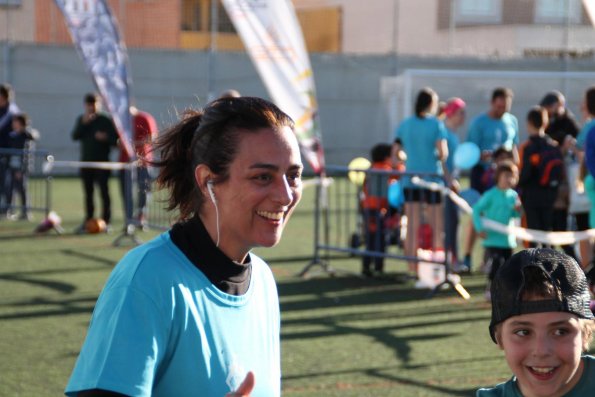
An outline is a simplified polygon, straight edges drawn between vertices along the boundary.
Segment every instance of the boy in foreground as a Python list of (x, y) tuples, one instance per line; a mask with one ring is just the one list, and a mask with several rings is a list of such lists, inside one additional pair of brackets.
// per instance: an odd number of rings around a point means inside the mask
[(504, 352), (508, 364), (514, 375), (511, 379), (492, 388), (477, 390), (477, 397), (489, 397), (496, 396), (509, 397), (523, 396), (574, 397), (595, 395), (595, 357), (582, 354), (588, 349), (592, 336), (594, 322), (592, 313), (589, 308), (590, 296), (585, 275), (574, 259), (558, 251), (546, 247), (521, 251), (512, 256), (498, 271), (491, 285), (492, 307), (492, 318), (489, 328), (492, 339)]

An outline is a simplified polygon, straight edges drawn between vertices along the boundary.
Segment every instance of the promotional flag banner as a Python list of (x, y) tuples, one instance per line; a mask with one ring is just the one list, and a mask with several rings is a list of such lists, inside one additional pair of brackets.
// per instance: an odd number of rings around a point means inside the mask
[(55, 0), (65, 18), (72, 39), (79, 54), (85, 63), (104, 102), (114, 121), (120, 136), (120, 141), (131, 159), (136, 158), (131, 143), (131, 131), (132, 127), (130, 111), (130, 101), (127, 50), (120, 36), (117, 23), (113, 17), (105, 0)]
[(583, 0), (583, 4), (585, 9), (586, 10), (592, 25), (595, 27), (595, 0)]
[(224, 6), (246, 49), (275, 104), (295, 120), (296, 126), (295, 130), (304, 156), (317, 174), (324, 170), (324, 156), (318, 119), (318, 113), (313, 74), (300, 27), (291, 0), (223, 0)]

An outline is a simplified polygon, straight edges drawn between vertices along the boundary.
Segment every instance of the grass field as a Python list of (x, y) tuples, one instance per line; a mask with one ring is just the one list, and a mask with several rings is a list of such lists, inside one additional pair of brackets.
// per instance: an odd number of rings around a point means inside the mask
[[(256, 251), (269, 261), (278, 282), (282, 315), (282, 342), (283, 396), (472, 396), (477, 386), (492, 385), (507, 378), (509, 374), (501, 353), (490, 340), (487, 330), (490, 315), (489, 306), (483, 299), (484, 277), (480, 275), (465, 276), (463, 282), (473, 297), (465, 302), (452, 290), (442, 291), (432, 297), (397, 276), (405, 270), (405, 264), (388, 260), (386, 278), (365, 280), (343, 271), (333, 277), (323, 274), (304, 279), (295, 275), (308, 264), (313, 251), (312, 226), (312, 192), (310, 188), (277, 248)], [(131, 246), (113, 247), (112, 243), (122, 226), (119, 194), (115, 181), (111, 184), (114, 201), (114, 233), (107, 235), (76, 235), (71, 232), (82, 218), (82, 196), (78, 179), (55, 179), (53, 186), (54, 209), (62, 216), (66, 234), (33, 235), (33, 228), (43, 217), (36, 213), (34, 223), (0, 220), (0, 396), (56, 396), (61, 395), (80, 348), (96, 298), (115, 263)], [(357, 272), (360, 265), (357, 259), (333, 259), (330, 264), (335, 268)], [(158, 232), (143, 232), (138, 235), (146, 241)]]

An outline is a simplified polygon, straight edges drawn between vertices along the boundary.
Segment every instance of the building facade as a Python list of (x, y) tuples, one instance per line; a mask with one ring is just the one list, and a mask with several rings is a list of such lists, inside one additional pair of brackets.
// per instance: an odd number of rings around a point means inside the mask
[[(595, 32), (581, 0), (300, 0), (293, 0), (309, 51), (357, 54), (393, 54), (423, 56), (462, 56), (508, 58), (539, 57), (592, 57)], [(242, 44), (221, 4), (215, 0), (107, 0), (118, 22), (128, 48), (183, 49), (208, 49), (214, 42), (218, 51), (243, 51)], [(0, 39), (5, 41), (62, 44), (71, 43), (61, 14), (53, 0), (0, 0)], [(87, 0), (69, 0), (83, 7)]]

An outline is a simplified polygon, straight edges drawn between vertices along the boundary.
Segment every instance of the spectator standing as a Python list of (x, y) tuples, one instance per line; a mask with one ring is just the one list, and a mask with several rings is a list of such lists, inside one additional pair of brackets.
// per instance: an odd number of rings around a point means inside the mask
[[(527, 114), (527, 125), (528, 139), (520, 147), (520, 175), (518, 185), (528, 228), (546, 231), (551, 231), (553, 226), (554, 203), (556, 199), (560, 183), (564, 177), (564, 167), (562, 154), (556, 142), (544, 133), (548, 122), (547, 110), (535, 105)], [(530, 242), (529, 246), (535, 246), (535, 243)]]
[[(425, 174), (443, 175), (442, 162), (446, 160), (448, 153), (446, 138), (446, 130), (442, 121), (435, 117), (438, 105), (438, 95), (430, 88), (423, 88), (417, 95), (415, 106), (415, 114), (403, 120), (396, 130), (394, 149), (397, 153), (403, 150), (406, 155), (406, 168), (407, 174), (402, 179), (405, 201), (405, 213), (407, 217), (407, 228), (404, 251), (405, 255), (415, 257), (423, 237), (423, 248), (443, 248), (443, 208), (441, 204), (441, 193), (419, 187), (411, 183), (411, 175), (416, 173)], [(409, 262), (410, 271), (416, 273), (417, 268), (415, 262)], [(442, 182), (442, 177), (432, 176), (431, 180)], [(422, 175), (422, 179), (427, 179), (429, 175)], [(432, 221), (432, 226), (428, 225), (428, 220)], [(424, 234), (417, 236), (420, 231)]]
[[(518, 146), (519, 142), (518, 121), (516, 117), (510, 113), (514, 94), (512, 90), (508, 88), (499, 87), (493, 90), (489, 110), (474, 118), (471, 122), (468, 132), (467, 141), (475, 143), (479, 147), (481, 154), (479, 163), (472, 168), (470, 178), (470, 187), (474, 189), (481, 194), (489, 188), (483, 184), (484, 174), (490, 167), (493, 161), (493, 152), (502, 147), (507, 150), (512, 152), (514, 161), (518, 165)], [(464, 260), (464, 265), (470, 272), (472, 269), (471, 255), (476, 237), (475, 232), (470, 223), (467, 235)]]
[(155, 147), (161, 155), (154, 165), (160, 168), (158, 185), (168, 190), (168, 209), (179, 213), (179, 221), (168, 231), (131, 251), (116, 265), (96, 304), (87, 335), (66, 390), (68, 396), (105, 396), (109, 392), (127, 396), (238, 396), (251, 395), (278, 397), (281, 393), (280, 326), (279, 301), (273, 274), (265, 262), (250, 251), (256, 247), (271, 247), (279, 242), (284, 228), (301, 198), (302, 190), (301, 174), (303, 169), (293, 121), (272, 103), (258, 98), (243, 97), (216, 100), (200, 111), (188, 111), (181, 121), (163, 134)]
[[(118, 136), (115, 125), (110, 117), (105, 113), (101, 111), (101, 102), (99, 96), (93, 93), (89, 93), (84, 96), (84, 113), (78, 117), (71, 135), (73, 140), (80, 141), (80, 161), (85, 162), (108, 162), (111, 148), (117, 144)], [(102, 218), (108, 226), (111, 221), (111, 202), (108, 184), (111, 170), (89, 167), (81, 167), (80, 174), (83, 186), (85, 210), (85, 217), (83, 223), (76, 231), (81, 233), (85, 231), (85, 223), (94, 217), (94, 188), (95, 184), (99, 187), (102, 204)]]
[(12, 119), (15, 114), (19, 113), (19, 108), (13, 101), (13, 88), (8, 84), (0, 84), (0, 215), (7, 216), (10, 204), (7, 197), (9, 189), (11, 172), (8, 165), (9, 157), (6, 153), (2, 153), (2, 150), (10, 148), (10, 140), (9, 135), (12, 130)]
[[(451, 176), (450, 187), (455, 192), (459, 191), (459, 183), (455, 174), (454, 161), (454, 155), (459, 144), (459, 138), (456, 132), (458, 128), (464, 124), (466, 103), (460, 98), (455, 97), (448, 100), (443, 108), (444, 122), (447, 134), (447, 139), (448, 156), (444, 165), (446, 169), (445, 173)], [(457, 264), (459, 259), (458, 254), (458, 239), (459, 211), (457, 205), (446, 195), (444, 209), (445, 213), (444, 217), (445, 239), (445, 252), (450, 254), (450, 263)]]
[[(561, 151), (564, 158), (566, 168), (577, 162), (573, 147), (579, 131), (579, 126), (574, 116), (570, 110), (566, 108), (566, 101), (564, 95), (560, 92), (556, 90), (546, 93), (539, 105), (547, 110), (549, 122), (545, 130), (546, 135), (555, 141)], [(558, 192), (556, 200), (554, 204), (552, 231), (563, 231), (570, 230), (570, 226), (568, 222), (569, 214), (570, 196), (571, 182), (568, 177), (569, 172), (566, 172), (566, 176), (558, 188)], [(574, 245), (563, 245), (562, 248), (566, 254), (571, 256), (580, 263), (579, 255), (575, 252)], [(583, 213), (575, 216), (589, 216)]]
[[(133, 146), (137, 157), (137, 161), (135, 169), (136, 173), (132, 174), (132, 170), (128, 168), (120, 171), (119, 176), (123, 202), (126, 227), (131, 224), (139, 226), (142, 228), (146, 225), (146, 215), (148, 198), (150, 194), (151, 187), (151, 183), (149, 171), (149, 165), (153, 159), (152, 144), (156, 139), (158, 134), (157, 124), (153, 116), (149, 113), (138, 109), (134, 106), (130, 106), (130, 110), (132, 117), (133, 131)], [(136, 213), (134, 213), (132, 175), (136, 176), (135, 177), (137, 189), (137, 204)], [(130, 163), (130, 158), (125, 150), (121, 148), (120, 153), (119, 162)]]
[[(392, 145), (388, 144), (377, 144), (371, 150), (372, 163), (370, 168), (373, 172), (368, 172), (364, 181), (362, 206), (365, 231), (365, 240), (366, 250), (373, 252), (384, 253), (386, 248), (386, 221), (390, 215), (387, 195), (390, 175), (379, 173), (374, 173), (374, 171), (392, 171), (391, 156)], [(374, 272), (378, 274), (382, 273), (384, 269), (384, 257), (364, 255), (362, 258), (362, 275), (365, 277), (371, 277), (374, 275), (371, 268), (372, 261), (374, 261)]]
[(517, 193), (514, 189), (518, 180), (518, 171), (516, 165), (508, 160), (499, 164), (496, 170), (496, 185), (483, 194), (477, 203), (473, 206), (472, 219), (474, 227), (479, 236), (483, 238), (484, 254), (484, 262), (488, 275), (488, 281), (485, 293), (486, 299), (490, 300), (490, 284), (499, 268), (512, 254), (513, 249), (517, 246), (515, 235), (505, 234), (491, 230), (485, 230), (481, 217), (506, 225), (510, 225), (514, 218), (520, 217), (521, 204)]
[(581, 139), (581, 143), (584, 142), (585, 158), (585, 162), (587, 170), (588, 171), (584, 183), (586, 192), (591, 202), (591, 208), (589, 216), (589, 224), (590, 228), (595, 228), (595, 86), (591, 86), (587, 91), (585, 95), (585, 107), (590, 120), (584, 126), (579, 135)]
[[(595, 182), (590, 170), (594, 166), (588, 167), (588, 162), (593, 163), (595, 156), (591, 156), (590, 161), (587, 152), (587, 145), (589, 137), (594, 138), (591, 133), (595, 128), (595, 86), (591, 86), (585, 91), (581, 105), (581, 110), (583, 115), (584, 123), (576, 139), (575, 150), (579, 164), (576, 180), (575, 181), (573, 172), (573, 182), (576, 186), (578, 192), (583, 191), (589, 199), (590, 210), (587, 215), (587, 220), (579, 216), (576, 217), (577, 225), (577, 229), (581, 230), (585, 230), (595, 225)], [(588, 243), (588, 249), (581, 250), (581, 266), (584, 268), (588, 267), (593, 257), (592, 246)], [(579, 246), (587, 245), (587, 240)], [(593, 151), (593, 143), (589, 146)]]
[(9, 145), (11, 149), (20, 151), (19, 154), (12, 154), (9, 161), (10, 177), (10, 183), (7, 196), (8, 205), (11, 206), (13, 194), (16, 191), (20, 197), (21, 207), (20, 215), (12, 214), (15, 219), (30, 220), (28, 193), (28, 176), (30, 164), (30, 151), (34, 150), (34, 142), (39, 139), (39, 135), (38, 131), (30, 127), (28, 116), (24, 113), (18, 113), (13, 116), (12, 125), (13, 130), (9, 133)]

